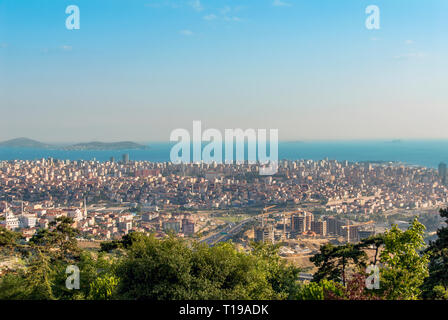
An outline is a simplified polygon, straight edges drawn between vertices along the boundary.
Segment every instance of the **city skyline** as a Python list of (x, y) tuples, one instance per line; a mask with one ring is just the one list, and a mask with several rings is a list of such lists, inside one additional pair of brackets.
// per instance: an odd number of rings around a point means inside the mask
[[(417, 1), (367, 1), (335, 3), (331, 1), (224, 1), (219, 3), (208, 1), (135, 1), (131, 4), (120, 1), (31, 1), (24, 3), (7, 0), (0, 3), (0, 95), (2, 118), (0, 129), (1, 141), (24, 136), (45, 142), (112, 141), (168, 141), (171, 130), (179, 128), (191, 129), (192, 120), (202, 120), (204, 126), (221, 130), (228, 128), (279, 128), (279, 141), (418, 139), (448, 139), (448, 134), (443, 130), (448, 94), (445, 90), (448, 46), (444, 41), (443, 32), (448, 25), (448, 3), (438, 0), (427, 1), (424, 5)], [(80, 30), (66, 30), (66, 7), (74, 4), (80, 7), (81, 25)], [(381, 26), (379, 30), (367, 30), (365, 8), (372, 3), (380, 8)]]
[(145, 309), (151, 311), (151, 301), (172, 301), (158, 306), (164, 315), (199, 317), (247, 315), (281, 319), (302, 310), (303, 300), (316, 313), (317, 301), (390, 300), (448, 300), (448, 261), (448, 134), (446, 130), (448, 84), (448, 0), (187, 0), (0, 0), (0, 301), (103, 301), (145, 301)]

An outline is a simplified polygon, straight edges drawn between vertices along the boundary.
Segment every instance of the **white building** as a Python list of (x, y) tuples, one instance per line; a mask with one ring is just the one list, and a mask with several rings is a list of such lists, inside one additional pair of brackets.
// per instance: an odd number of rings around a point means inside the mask
[(74, 221), (77, 222), (83, 219), (84, 217), (84, 216), (83, 212), (79, 209), (73, 209), (69, 211), (68, 210), (67, 216), (71, 218), (73, 218)]
[(36, 226), (37, 224), (38, 219), (36, 215), (30, 214), (23, 214), (18, 218), (19, 220), (21, 229), (22, 228), (32, 228)]
[(7, 210), (5, 218), (5, 227), (10, 230), (13, 230), (19, 228), (19, 218), (15, 216), (12, 212), (8, 212)]

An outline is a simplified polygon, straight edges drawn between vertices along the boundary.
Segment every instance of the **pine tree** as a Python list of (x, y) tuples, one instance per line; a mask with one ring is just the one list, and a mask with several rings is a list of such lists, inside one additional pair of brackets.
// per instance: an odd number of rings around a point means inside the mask
[[(423, 291), (423, 297), (429, 299), (448, 299), (448, 227), (443, 227), (437, 230), (437, 239), (431, 242), (426, 252), (430, 255), (429, 272), (429, 276), (425, 281), (422, 287)], [(445, 223), (448, 223), (448, 208), (440, 210), (440, 216), (445, 218)]]

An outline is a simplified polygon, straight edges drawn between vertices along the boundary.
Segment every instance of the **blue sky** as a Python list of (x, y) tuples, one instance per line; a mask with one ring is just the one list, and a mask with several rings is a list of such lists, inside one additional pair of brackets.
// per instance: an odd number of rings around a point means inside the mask
[[(191, 130), (192, 120), (201, 120), (204, 128), (279, 128), (280, 140), (448, 138), (448, 130), (444, 129), (448, 115), (448, 32), (448, 2), (444, 0), (396, 0), (392, 1), (332, 0), (126, 0), (0, 0), (0, 140), (25, 136), (49, 142), (99, 140), (167, 141), (172, 130), (178, 127)], [(373, 4), (380, 8), (380, 30), (367, 30), (365, 7)], [(80, 9), (80, 30), (67, 30), (65, 7), (76, 4)]]

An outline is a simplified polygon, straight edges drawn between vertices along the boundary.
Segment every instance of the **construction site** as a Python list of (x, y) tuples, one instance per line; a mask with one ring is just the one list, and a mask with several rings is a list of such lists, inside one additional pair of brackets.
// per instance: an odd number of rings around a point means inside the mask
[(257, 218), (257, 224), (252, 230), (248, 230), (247, 234), (248, 238), (258, 242), (280, 243), (281, 245), (279, 252), (282, 257), (309, 272), (315, 271), (314, 266), (309, 260), (314, 254), (318, 253), (320, 246), (326, 243), (330, 242), (334, 244), (351, 243), (355, 243), (363, 239), (375, 234), (375, 221), (370, 221), (359, 223), (355, 223), (347, 219), (343, 220), (330, 215), (317, 218), (312, 213), (302, 209), (298, 209), (293, 211), (281, 212), (273, 210), (276, 206), (270, 206), (264, 208), (262, 213)]

